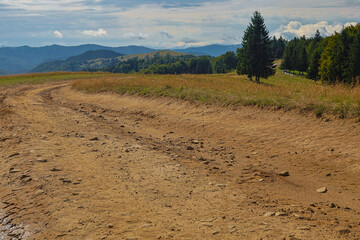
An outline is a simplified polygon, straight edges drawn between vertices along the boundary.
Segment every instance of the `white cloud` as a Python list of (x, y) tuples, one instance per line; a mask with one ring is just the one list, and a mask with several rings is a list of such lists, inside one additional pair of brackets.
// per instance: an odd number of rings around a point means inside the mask
[(86, 30), (82, 31), (82, 34), (95, 37), (103, 37), (107, 35), (107, 32), (102, 28), (97, 29), (99, 30)]
[(53, 32), (55, 36), (56, 37), (61, 39), (62, 37), (63, 39), (63, 34), (60, 32), (56, 30), (56, 31)]
[(287, 25), (286, 26), (282, 25), (275, 31), (273, 35), (278, 36), (276, 37), (282, 36), (287, 39), (291, 39), (295, 37), (300, 37), (305, 35), (306, 37), (310, 37), (314, 36), (317, 30), (319, 30), (322, 36), (328, 36), (335, 33), (336, 32), (340, 32), (344, 26), (355, 25), (357, 24), (354, 22), (349, 22), (343, 25), (339, 24), (330, 24), (326, 21), (321, 21), (314, 24), (306, 24), (304, 25), (298, 21), (292, 21)]
[(147, 33), (137, 32), (139, 33), (130, 32), (128, 33), (127, 34), (126, 32), (125, 37), (138, 40), (144, 40), (149, 38), (150, 36), (151, 35)]

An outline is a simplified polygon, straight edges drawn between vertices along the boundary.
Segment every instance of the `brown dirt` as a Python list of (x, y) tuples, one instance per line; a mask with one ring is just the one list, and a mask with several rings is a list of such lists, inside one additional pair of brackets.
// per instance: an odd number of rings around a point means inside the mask
[[(71, 82), (1, 88), (2, 105), (12, 112), (2, 113), (0, 137), (0, 239), (360, 239), (360, 124), (349, 120), (325, 120), (290, 112), (285, 113), (248, 107), (237, 109), (226, 109), (214, 106), (206, 106), (165, 98), (159, 99), (103, 94), (92, 95), (71, 90)], [(263, 216), (269, 212), (284, 212), (284, 216)], [(277, 174), (288, 170), (291, 176), (285, 177)], [(327, 187), (328, 193), (315, 192), (322, 187)]]

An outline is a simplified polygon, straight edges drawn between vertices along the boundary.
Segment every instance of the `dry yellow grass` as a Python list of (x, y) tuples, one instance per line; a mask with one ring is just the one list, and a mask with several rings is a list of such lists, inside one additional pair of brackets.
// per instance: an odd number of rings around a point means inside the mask
[(121, 94), (125, 93), (146, 95), (165, 96), (198, 101), (206, 103), (226, 105), (255, 105), (263, 107), (267, 106), (284, 109), (297, 109), (303, 111), (312, 111), (319, 117), (325, 113), (335, 115), (342, 118), (346, 118), (360, 117), (360, 86), (352, 87), (352, 88), (341, 85), (322, 85), (301, 77), (291, 76), (278, 72), (276, 75), (266, 80), (261, 84), (250, 81), (244, 76), (239, 76), (235, 74), (191, 75), (138, 75), (140, 74), (111, 76), (104, 78), (74, 81), (73, 88), (93, 93), (97, 92), (109, 91)]
[(39, 73), (23, 74), (3, 76), (0, 76), (0, 86), (5, 86), (17, 84), (34, 84), (41, 83), (49, 81), (56, 81), (69, 80), (91, 78), (105, 77), (112, 74), (108, 73), (96, 72), (97, 73), (83, 72), (53, 72), (49, 73)]

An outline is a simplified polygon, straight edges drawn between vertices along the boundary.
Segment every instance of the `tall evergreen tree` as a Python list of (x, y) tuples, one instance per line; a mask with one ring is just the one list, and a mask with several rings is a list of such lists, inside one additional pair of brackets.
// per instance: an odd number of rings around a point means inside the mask
[(261, 78), (267, 78), (270, 76), (275, 74), (275, 70), (273, 67), (274, 59), (273, 54), (271, 48), (271, 42), (269, 36), (268, 30), (266, 28), (263, 17), (261, 15), (258, 11), (255, 11), (251, 19), (251, 21), (244, 34), (242, 44), (244, 46), (240, 49), (238, 49), (238, 53), (239, 63), (237, 70), (237, 74), (246, 74), (250, 79), (254, 76), (257, 83), (259, 83)]

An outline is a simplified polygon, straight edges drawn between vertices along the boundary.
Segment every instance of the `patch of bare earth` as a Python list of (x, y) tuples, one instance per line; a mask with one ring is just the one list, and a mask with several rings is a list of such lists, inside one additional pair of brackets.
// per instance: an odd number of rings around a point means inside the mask
[[(157, 99), (107, 94), (87, 94), (71, 90), (70, 83), (50, 83), (29, 88), (16, 87), (12, 90), (2, 89), (3, 105), (11, 107), (12, 113), (1, 118), (0, 143), (0, 239), (359, 239), (360, 235), (360, 147), (360, 125), (351, 121), (341, 120), (325, 121), (297, 114), (266, 111), (255, 108), (225, 109), (163, 98)], [(324, 194), (316, 191), (324, 186), (327, 190)]]

